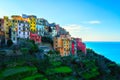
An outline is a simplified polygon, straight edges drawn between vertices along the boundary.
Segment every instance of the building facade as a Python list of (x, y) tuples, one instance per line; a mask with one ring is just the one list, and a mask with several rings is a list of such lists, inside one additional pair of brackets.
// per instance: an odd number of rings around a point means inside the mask
[(76, 55), (77, 57), (77, 43), (75, 39), (73, 38), (72, 37), (71, 44), (71, 53), (72, 55)]
[(37, 43), (41, 43), (41, 36), (40, 36), (37, 34), (30, 32), (30, 39), (35, 41)]
[(0, 18), (0, 47), (2, 47), (5, 43), (5, 38), (4, 25), (4, 19)]
[(44, 29), (45, 26), (43, 20), (44, 19), (38, 18), (36, 23), (37, 33), (39, 36), (44, 36), (45, 28)]
[(21, 16), (16, 15), (12, 15), (14, 16), (11, 16), (12, 20), (11, 33), (11, 39), (13, 42), (13, 43), (17, 44), (18, 36), (18, 29), (19, 23), (21, 20)]
[(10, 38), (9, 32), (10, 34), (9, 30), (11, 26), (11, 20), (7, 17), (9, 16), (4, 16), (4, 28), (5, 36), (6, 40)]
[(77, 50), (81, 50), (82, 52), (86, 54), (86, 45), (83, 43), (81, 38), (76, 38), (77, 46)]
[(70, 37), (67, 36), (69, 35), (60, 35), (59, 37), (55, 36), (57, 37), (54, 37), (54, 43), (53, 41), (54, 45), (54, 49), (58, 51), (59, 51), (61, 56), (66, 56), (70, 55)]
[(51, 36), (54, 37), (57, 35), (56, 24), (55, 23), (51, 23), (49, 26), (51, 29)]
[(37, 31), (36, 26), (36, 21), (37, 17), (33, 15), (30, 15), (29, 18), (28, 22), (29, 22), (30, 27), (30, 31), (34, 33), (35, 32)]
[(17, 32), (18, 36), (17, 35), (18, 38), (29, 39), (29, 33), (30, 35), (29, 30), (29, 25), (27, 21), (25, 21), (21, 20), (18, 24), (18, 34)]
[(83, 43), (81, 38), (71, 38), (71, 35), (63, 28), (58, 25), (57, 25), (54, 23), (49, 24), (49, 23), (46, 19), (42, 18), (37, 18), (36, 16), (32, 15), (24, 15), (26, 14), (22, 15), (22, 17), (18, 15), (14, 15), (10, 17), (12, 18), (10, 19), (6, 16), (4, 16), (3, 20), (1, 17), (0, 22), (0, 47), (2, 43), (6, 43), (7, 40), (10, 39), (14, 42), (13, 43), (17, 44), (17, 42), (19, 38), (28, 39), (34, 40), (37, 43), (41, 43), (41, 38), (44, 37), (48, 37), (52, 39), (53, 41), (53, 46), (54, 44), (53, 48), (58, 51), (59, 51), (61, 56), (67, 56), (71, 54), (73, 55), (77, 55), (77, 50), (79, 50), (83, 52), (84, 53), (86, 53), (86, 45)]

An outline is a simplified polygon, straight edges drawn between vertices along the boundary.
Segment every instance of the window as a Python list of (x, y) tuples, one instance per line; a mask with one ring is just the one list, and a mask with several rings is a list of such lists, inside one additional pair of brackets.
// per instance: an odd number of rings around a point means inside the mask
[(12, 33), (15, 34), (15, 31)]
[(13, 37), (13, 41), (15, 41), (15, 37)]
[(23, 28), (23, 31), (25, 31), (25, 28)]
[(65, 47), (64, 50), (65, 51), (66, 51)]
[(25, 35), (25, 32), (23, 32), (23, 35)]
[(26, 28), (26, 31), (28, 31), (28, 28)]
[(26, 33), (29, 35), (29, 32)]
[(16, 19), (15, 22), (16, 23), (17, 23)]
[(20, 30), (21, 30), (20, 26), (19, 29)]
[(21, 24), (22, 23), (19, 23), (19, 27)]
[(66, 44), (65, 40), (64, 42), (64, 46)]
[(16, 21), (13, 20), (12, 22), (14, 23)]
[(21, 33), (19, 30), (19, 35)]

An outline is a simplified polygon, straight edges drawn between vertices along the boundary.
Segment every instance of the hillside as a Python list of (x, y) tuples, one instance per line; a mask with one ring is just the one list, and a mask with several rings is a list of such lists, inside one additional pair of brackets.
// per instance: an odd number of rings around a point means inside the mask
[[(0, 80), (120, 80), (120, 75), (119, 77), (120, 71), (120, 66), (119, 66), (114, 62), (113, 62), (101, 55), (99, 55), (92, 50), (91, 49), (87, 49), (87, 54), (84, 54), (80, 51), (76, 52), (79, 54), (77, 56), (73, 56), (73, 55), (61, 57), (58, 51), (49, 51), (47, 55), (43, 55), (41, 51), (39, 49), (37, 52), (29, 53), (30, 49), (28, 50), (28, 54), (24, 44), (24, 48), (22, 45), (22, 54), (16, 54), (14, 53), (9, 55), (1, 54), (0, 55)], [(26, 42), (32, 45), (34, 45), (34, 43), (30, 42)]]

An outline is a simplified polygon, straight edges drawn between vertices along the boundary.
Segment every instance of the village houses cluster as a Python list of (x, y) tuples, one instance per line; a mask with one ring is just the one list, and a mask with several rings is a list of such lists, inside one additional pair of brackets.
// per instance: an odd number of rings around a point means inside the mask
[(71, 35), (63, 28), (58, 25), (59, 24), (53, 23), (49, 23), (46, 19), (42, 18), (36, 18), (38, 17), (34, 15), (30, 15), (22, 14), (22, 16), (16, 15), (12, 15), (10, 19), (8, 16), (4, 16), (3, 18), (0, 18), (0, 47), (2, 47), (2, 45), (6, 44), (7, 40), (11, 39), (15, 45), (16, 43), (17, 45), (18, 40), (21, 39), (29, 39), (33, 40), (37, 43), (42, 43), (42, 37), (48, 37), (52, 38), (53, 42), (53, 49), (59, 51), (61, 56), (66, 56), (70, 54), (74, 54), (73, 55), (77, 54), (77, 50), (81, 50), (84, 53), (86, 53), (86, 47), (84, 43), (83, 43), (81, 38), (75, 38), (71, 37)]

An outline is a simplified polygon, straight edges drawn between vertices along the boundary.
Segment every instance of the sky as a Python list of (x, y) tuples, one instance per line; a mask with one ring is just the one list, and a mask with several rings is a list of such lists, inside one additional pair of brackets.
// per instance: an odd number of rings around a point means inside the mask
[(72, 37), (78, 37), (83, 39), (83, 41), (120, 41), (120, 5), (120, 0), (1, 0), (0, 3), (0, 16), (1, 18), (4, 16), (19, 15), (26, 14), (31, 15), (29, 14), (35, 15), (40, 18), (44, 18), (48, 20), (50, 23), (54, 22), (69, 31)]

